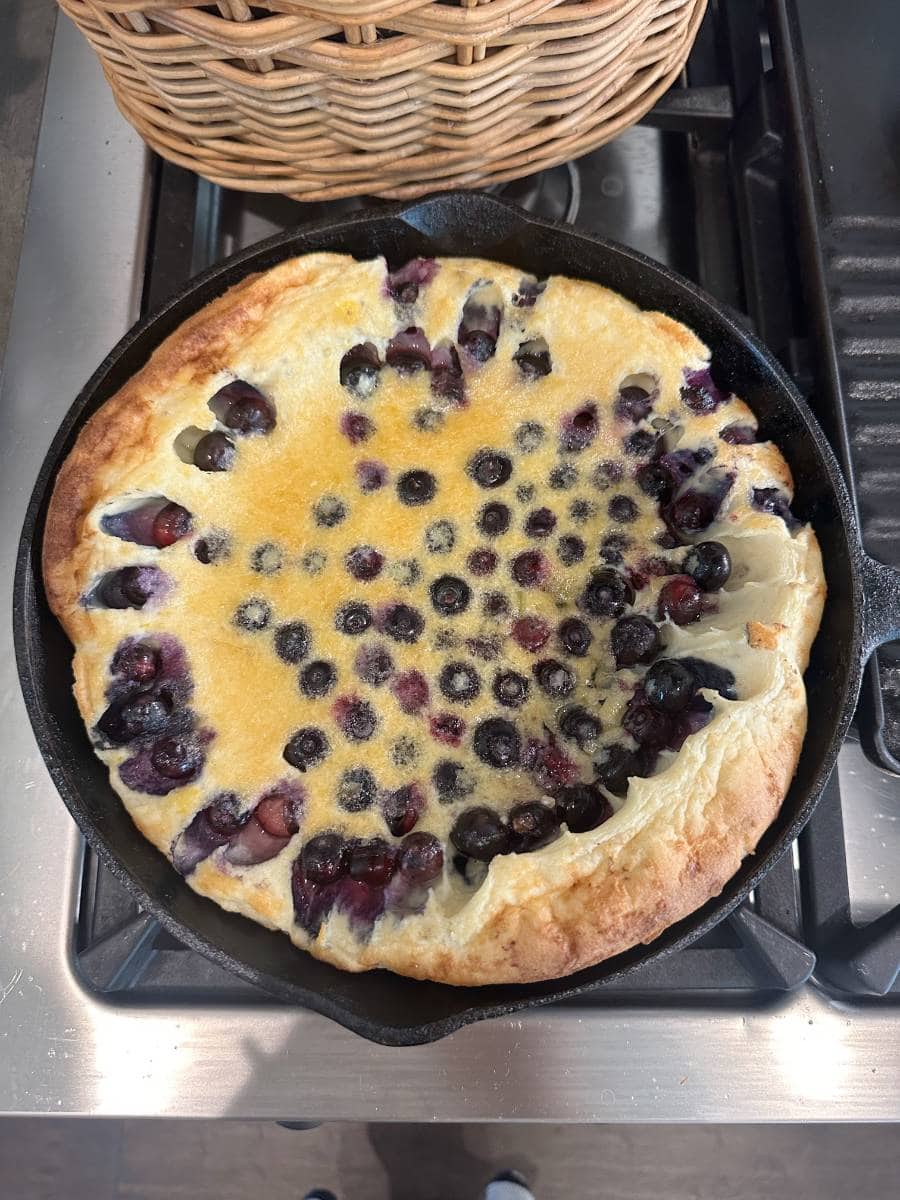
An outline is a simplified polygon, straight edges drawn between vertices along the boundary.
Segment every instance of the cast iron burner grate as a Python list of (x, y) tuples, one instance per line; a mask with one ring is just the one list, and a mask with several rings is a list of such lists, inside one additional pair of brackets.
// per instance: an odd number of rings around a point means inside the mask
[[(868, 81), (883, 81), (882, 104), (889, 102), (891, 26), (900, 34), (900, 12), (882, 0), (880, 45), (828, 48), (823, 40), (852, 38), (836, 0), (771, 0), (767, 16), (779, 51), (773, 67), (763, 6), (753, 0), (710, 5), (681, 84), (661, 99), (642, 124), (585, 158), (495, 190), (526, 208), (629, 244), (691, 277), (745, 317), (793, 374), (824, 424), (861, 499), (863, 533), (876, 556), (900, 566), (900, 527), (883, 516), (900, 510), (900, 497), (878, 498), (879, 465), (898, 459), (900, 420), (884, 415), (884, 400), (899, 400), (900, 355), (883, 328), (900, 296), (900, 195), (883, 194), (888, 185), (842, 120), (842, 96), (860, 94), (854, 83), (819, 69), (820, 61), (851, 65), (866, 55)], [(898, 836), (880, 843), (885, 882), (861, 896), (856, 860), (878, 872), (877, 847), (859, 838), (849, 818), (876, 794), (888, 829), (896, 828), (900, 782), (862, 758), (859, 741), (879, 767), (900, 772), (900, 647), (886, 647), (870, 670), (869, 691), (818, 811), (793, 854), (784, 856), (743, 906), (692, 946), (569, 1003), (757, 1003), (814, 979), (831, 992), (897, 999), (900, 935), (897, 907), (890, 908), (888, 872), (900, 856)], [(179, 944), (137, 905), (88, 848), (85, 855), (74, 958), (85, 983), (112, 1000), (233, 1004), (267, 1001), (266, 995)], [(169, 164), (156, 161), (143, 304), (151, 310), (207, 264), (284, 227), (362, 207), (360, 199), (302, 206), (284, 198), (223, 191)], [(827, 124), (835, 193), (850, 155), (856, 185), (837, 195), (803, 186), (818, 159)], [(836, 346), (840, 370), (831, 370), (827, 347)], [(868, 86), (865, 100), (877, 113), (878, 98)], [(877, 409), (881, 436), (871, 437)]]

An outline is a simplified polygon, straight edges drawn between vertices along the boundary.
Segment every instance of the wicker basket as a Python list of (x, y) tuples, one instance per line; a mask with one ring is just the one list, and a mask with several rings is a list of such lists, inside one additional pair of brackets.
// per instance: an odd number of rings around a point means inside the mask
[(450, 187), (483, 185), (523, 176), (590, 151), (639, 119), (672, 82), (684, 63), (707, 0), (269, 0), (250, 7), (244, 0), (58, 0), (96, 49), (121, 111), (155, 151), (215, 182), (238, 189), (283, 193), (305, 201), (367, 193), (400, 199)]

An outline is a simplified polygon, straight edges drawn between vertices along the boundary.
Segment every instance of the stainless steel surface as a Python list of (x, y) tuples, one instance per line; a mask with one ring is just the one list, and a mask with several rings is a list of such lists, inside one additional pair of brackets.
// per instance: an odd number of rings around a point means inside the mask
[(896, 904), (900, 895), (900, 790), (896, 776), (874, 765), (865, 755), (855, 735), (850, 736), (842, 749), (837, 768), (842, 795), (853, 796), (854, 804), (845, 804), (843, 814), (852, 919), (861, 924), (871, 922)]
[(42, 107), (56, 15), (55, 0), (7, 0), (0, 14), (0, 188), (0, 368), (2, 361), (11, 307)]
[[(42, 765), (19, 695), (7, 629), (0, 687), (0, 767), (6, 784), (0, 864), (0, 1112), (378, 1120), (733, 1121), (890, 1119), (896, 1117), (900, 1052), (895, 1023), (871, 1007), (839, 1005), (809, 987), (770, 1007), (566, 1008), (476, 1025), (434, 1046), (390, 1050), (365, 1043), (320, 1016), (276, 1007), (132, 1008), (103, 1003), (80, 985), (71, 968), (70, 950), (79, 876), (80, 840)], [(0, 404), (0, 480), (4, 489), (3, 572), (10, 582), (15, 543), (31, 484), (56, 425), (78, 388), (133, 318), (141, 281), (146, 175), (143, 147), (118, 116), (90, 51), (61, 19), (55, 45)]]

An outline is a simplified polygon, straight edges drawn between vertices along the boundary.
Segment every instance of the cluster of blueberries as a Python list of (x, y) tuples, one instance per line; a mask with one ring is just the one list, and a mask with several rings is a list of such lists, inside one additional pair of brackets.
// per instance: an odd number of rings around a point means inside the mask
[[(596, 828), (613, 814), (607, 794), (624, 795), (630, 777), (650, 775), (661, 751), (675, 750), (712, 715), (700, 688), (736, 699), (732, 673), (703, 659), (662, 659), (658, 622), (693, 623), (731, 574), (728, 550), (716, 540), (692, 544), (675, 574), (666, 559), (653, 560), (646, 573), (670, 575), (659, 591), (656, 618), (627, 612), (644, 580), (622, 564), (631, 542), (625, 530), (640, 514), (635, 499), (617, 491), (607, 502), (608, 518), (623, 529), (608, 534), (577, 602), (580, 612), (552, 627), (542, 617), (526, 614), (511, 621), (510, 636), (537, 656), (552, 637), (563, 656), (584, 658), (595, 638), (591, 620), (611, 620), (610, 644), (617, 668), (648, 666), (625, 711), (623, 726), (637, 746), (608, 745), (591, 784), (573, 778), (574, 765), (552, 734), (546, 741), (523, 737), (512, 718), (534, 687), (562, 702), (575, 690), (575, 674), (566, 661), (547, 655), (535, 659), (530, 676), (498, 667), (489, 687), (503, 713), (476, 722), (470, 740), (476, 757), (491, 769), (530, 771), (550, 801), (525, 800), (503, 814), (481, 804), (462, 809), (449, 832), (456, 866), (465, 875), (466, 863), (535, 850), (556, 838), (563, 826), (576, 833)], [(434, 835), (414, 829), (426, 805), (418, 783), (386, 792), (363, 766), (346, 771), (338, 783), (338, 806), (352, 813), (378, 804), (394, 842), (321, 833), (305, 842), (292, 867), (292, 888), (297, 919), (312, 933), (335, 905), (365, 925), (386, 910), (413, 911), (444, 867), (444, 848)], [(119, 768), (127, 785), (161, 796), (201, 774), (208, 740), (188, 705), (192, 686), (183, 653), (172, 638), (122, 642), (113, 660), (109, 704), (95, 728), (102, 745), (131, 747), (135, 753)], [(637, 425), (622, 436), (623, 461), (598, 464), (594, 482), (603, 493), (629, 473), (666, 523), (659, 547), (670, 551), (708, 529), (735, 480), (732, 473), (710, 465), (712, 449), (671, 449), (663, 436), (644, 426), (656, 400), (653, 390), (630, 382), (618, 391), (616, 418)], [(356, 344), (340, 360), (339, 381), (353, 399), (365, 403), (377, 390), (384, 366), (405, 374), (427, 370), (435, 413), (466, 403), (463, 363), (475, 368), (495, 354), (502, 309), (481, 291), (464, 305), (456, 342), (430, 346), (422, 330), (410, 324), (389, 341), (383, 363), (373, 343)], [(279, 852), (298, 831), (304, 795), (300, 780), (288, 778), (247, 809), (231, 792), (219, 795), (197, 814), (172, 847), (175, 865), (185, 874), (220, 846), (236, 866), (264, 862)], [(362, 600), (348, 600), (335, 613), (336, 629), (353, 639), (375, 628), (387, 641), (361, 641), (353, 671), (370, 688), (388, 686), (404, 713), (423, 714), (433, 690), (420, 671), (398, 671), (389, 643), (413, 644), (424, 634), (425, 618), (415, 606), (396, 600), (374, 611)], [(273, 403), (247, 381), (235, 380), (209, 401), (220, 427), (194, 441), (191, 462), (202, 471), (228, 471), (235, 463), (238, 437), (269, 434), (277, 422)], [(309, 699), (323, 698), (338, 687), (336, 665), (311, 656), (311, 633), (301, 620), (274, 625), (269, 601), (251, 596), (234, 612), (234, 625), (251, 634), (270, 629), (277, 658), (298, 670), (300, 692)], [(192, 514), (162, 497), (102, 520), (106, 533), (162, 550), (192, 533)], [(105, 607), (139, 609), (170, 585), (160, 567), (123, 567), (100, 580), (89, 600)], [(558, 433), (560, 458), (547, 481), (553, 492), (569, 491), (580, 478), (572, 457), (593, 443), (599, 428), (597, 405), (588, 402), (563, 418)], [(509, 561), (510, 578), (523, 589), (543, 586), (553, 570), (539, 544), (557, 531), (557, 514), (545, 505), (528, 510), (522, 527), (538, 543)], [(473, 579), (491, 576), (501, 561), (494, 546), (515, 520), (509, 503), (491, 498), (479, 510), (475, 524), (488, 543), (470, 552), (465, 566)], [(337, 729), (352, 743), (369, 741), (378, 727), (378, 713), (369, 700), (348, 692), (331, 703)], [(436, 689), (447, 702), (464, 707), (482, 692), (482, 674), (473, 663), (455, 657), (439, 671)], [(286, 764), (304, 776), (331, 751), (325, 730), (307, 725), (294, 733), (283, 750)], [(474, 590), (467, 580), (445, 572), (429, 584), (430, 605), (440, 618), (450, 620), (470, 608)], [(488, 491), (510, 484), (515, 466), (509, 452), (487, 447), (475, 454), (466, 468), (473, 481)], [(603, 731), (599, 718), (581, 706), (569, 705), (558, 712), (559, 737), (590, 753)], [(475, 787), (463, 763), (445, 757), (435, 765), (431, 781), (441, 804), (469, 798)], [(388, 277), (388, 290), (400, 307), (412, 305), (437, 268), (430, 260), (417, 260)], [(437, 494), (439, 481), (429, 470), (412, 468), (395, 479), (396, 496), (407, 507), (427, 506)], [(710, 413), (726, 400), (707, 371), (686, 375), (681, 400), (694, 413)], [(527, 382), (552, 372), (550, 350), (541, 338), (522, 343), (513, 358)], [(353, 547), (343, 564), (354, 581), (367, 582), (385, 570), (385, 555), (369, 545)], [(467, 724), (457, 712), (428, 715), (430, 737), (450, 747), (460, 746)], [(450, 552), (457, 536), (451, 522), (437, 519), (424, 529), (424, 548), (435, 556)], [(796, 526), (783, 492), (767, 487), (751, 495), (752, 505)], [(313, 519), (323, 530), (342, 523), (349, 509), (339, 496), (317, 499)], [(367, 442), (376, 428), (367, 413), (346, 411), (340, 428), (354, 445)], [(385, 487), (390, 475), (384, 463), (360, 462), (355, 475), (363, 492)], [(194, 542), (195, 557), (206, 565), (228, 553), (225, 535), (209, 533)], [(576, 533), (565, 533), (557, 541), (557, 558), (565, 568), (583, 560), (587, 546)], [(269, 575), (284, 565), (280, 548), (268, 542), (251, 554), (251, 569)], [(515, 431), (516, 449), (528, 455), (545, 441), (547, 430), (528, 420)], [(501, 640), (482, 637), (466, 642), (472, 657), (488, 661), (499, 656)], [(482, 612), (498, 619), (510, 617), (510, 603), (501, 591), (482, 596)], [(726, 444), (747, 444), (757, 437), (752, 426), (735, 422), (718, 433)], [(580, 496), (568, 504), (572, 522), (582, 523), (596, 512), (596, 501)], [(419, 753), (412, 739), (402, 737), (394, 747), (395, 763), (409, 765)], [(543, 287), (524, 281), (512, 303), (532, 306)], [(324, 552), (310, 551), (303, 564), (312, 573), (325, 567)], [(525, 506), (533, 499), (534, 485), (519, 484), (515, 498)], [(409, 559), (400, 583), (418, 580), (422, 568)], [(440, 633), (448, 647), (460, 644), (450, 630)], [(436, 424), (421, 413), (417, 427), (427, 430)]]

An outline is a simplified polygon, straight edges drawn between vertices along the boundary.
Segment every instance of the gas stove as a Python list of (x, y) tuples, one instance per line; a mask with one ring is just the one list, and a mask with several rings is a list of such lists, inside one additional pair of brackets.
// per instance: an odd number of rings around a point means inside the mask
[[(740, 909), (689, 948), (569, 1003), (466, 1029), (434, 1046), (402, 1051), (370, 1045), (312, 1013), (288, 1009), (171, 939), (100, 864), (79, 838), (46, 773), (22, 708), (10, 653), (5, 660), (0, 750), (8, 783), (6, 837), (0, 845), (0, 1027), (8, 1070), (0, 1080), (0, 1110), (322, 1119), (756, 1120), (895, 1117), (900, 1069), (900, 916), (900, 644), (883, 648), (870, 665), (859, 712), (810, 828)], [(787, 366), (823, 423), (855, 488), (867, 550), (900, 567), (900, 530), (893, 519), (900, 429), (887, 404), (900, 398), (900, 348), (891, 333), (900, 294), (900, 183), (883, 148), (855, 137), (859, 125), (878, 130), (891, 96), (888, 46), (900, 20), (886, 0), (867, 16), (882, 32), (843, 29), (836, 2), (741, 0), (710, 6), (683, 78), (639, 125), (591, 155), (498, 190), (526, 208), (628, 244), (690, 276), (744, 318)], [(287, 226), (360, 206), (358, 199), (303, 206), (280, 197), (227, 192), (149, 154), (120, 118), (86, 46), (62, 18), (56, 35), (0, 403), (5, 428), (3, 481), (10, 492), (4, 564), (10, 571), (20, 518), (47, 443), (79, 387), (126, 328), (208, 264)], [(864, 96), (848, 63), (867, 55)]]

